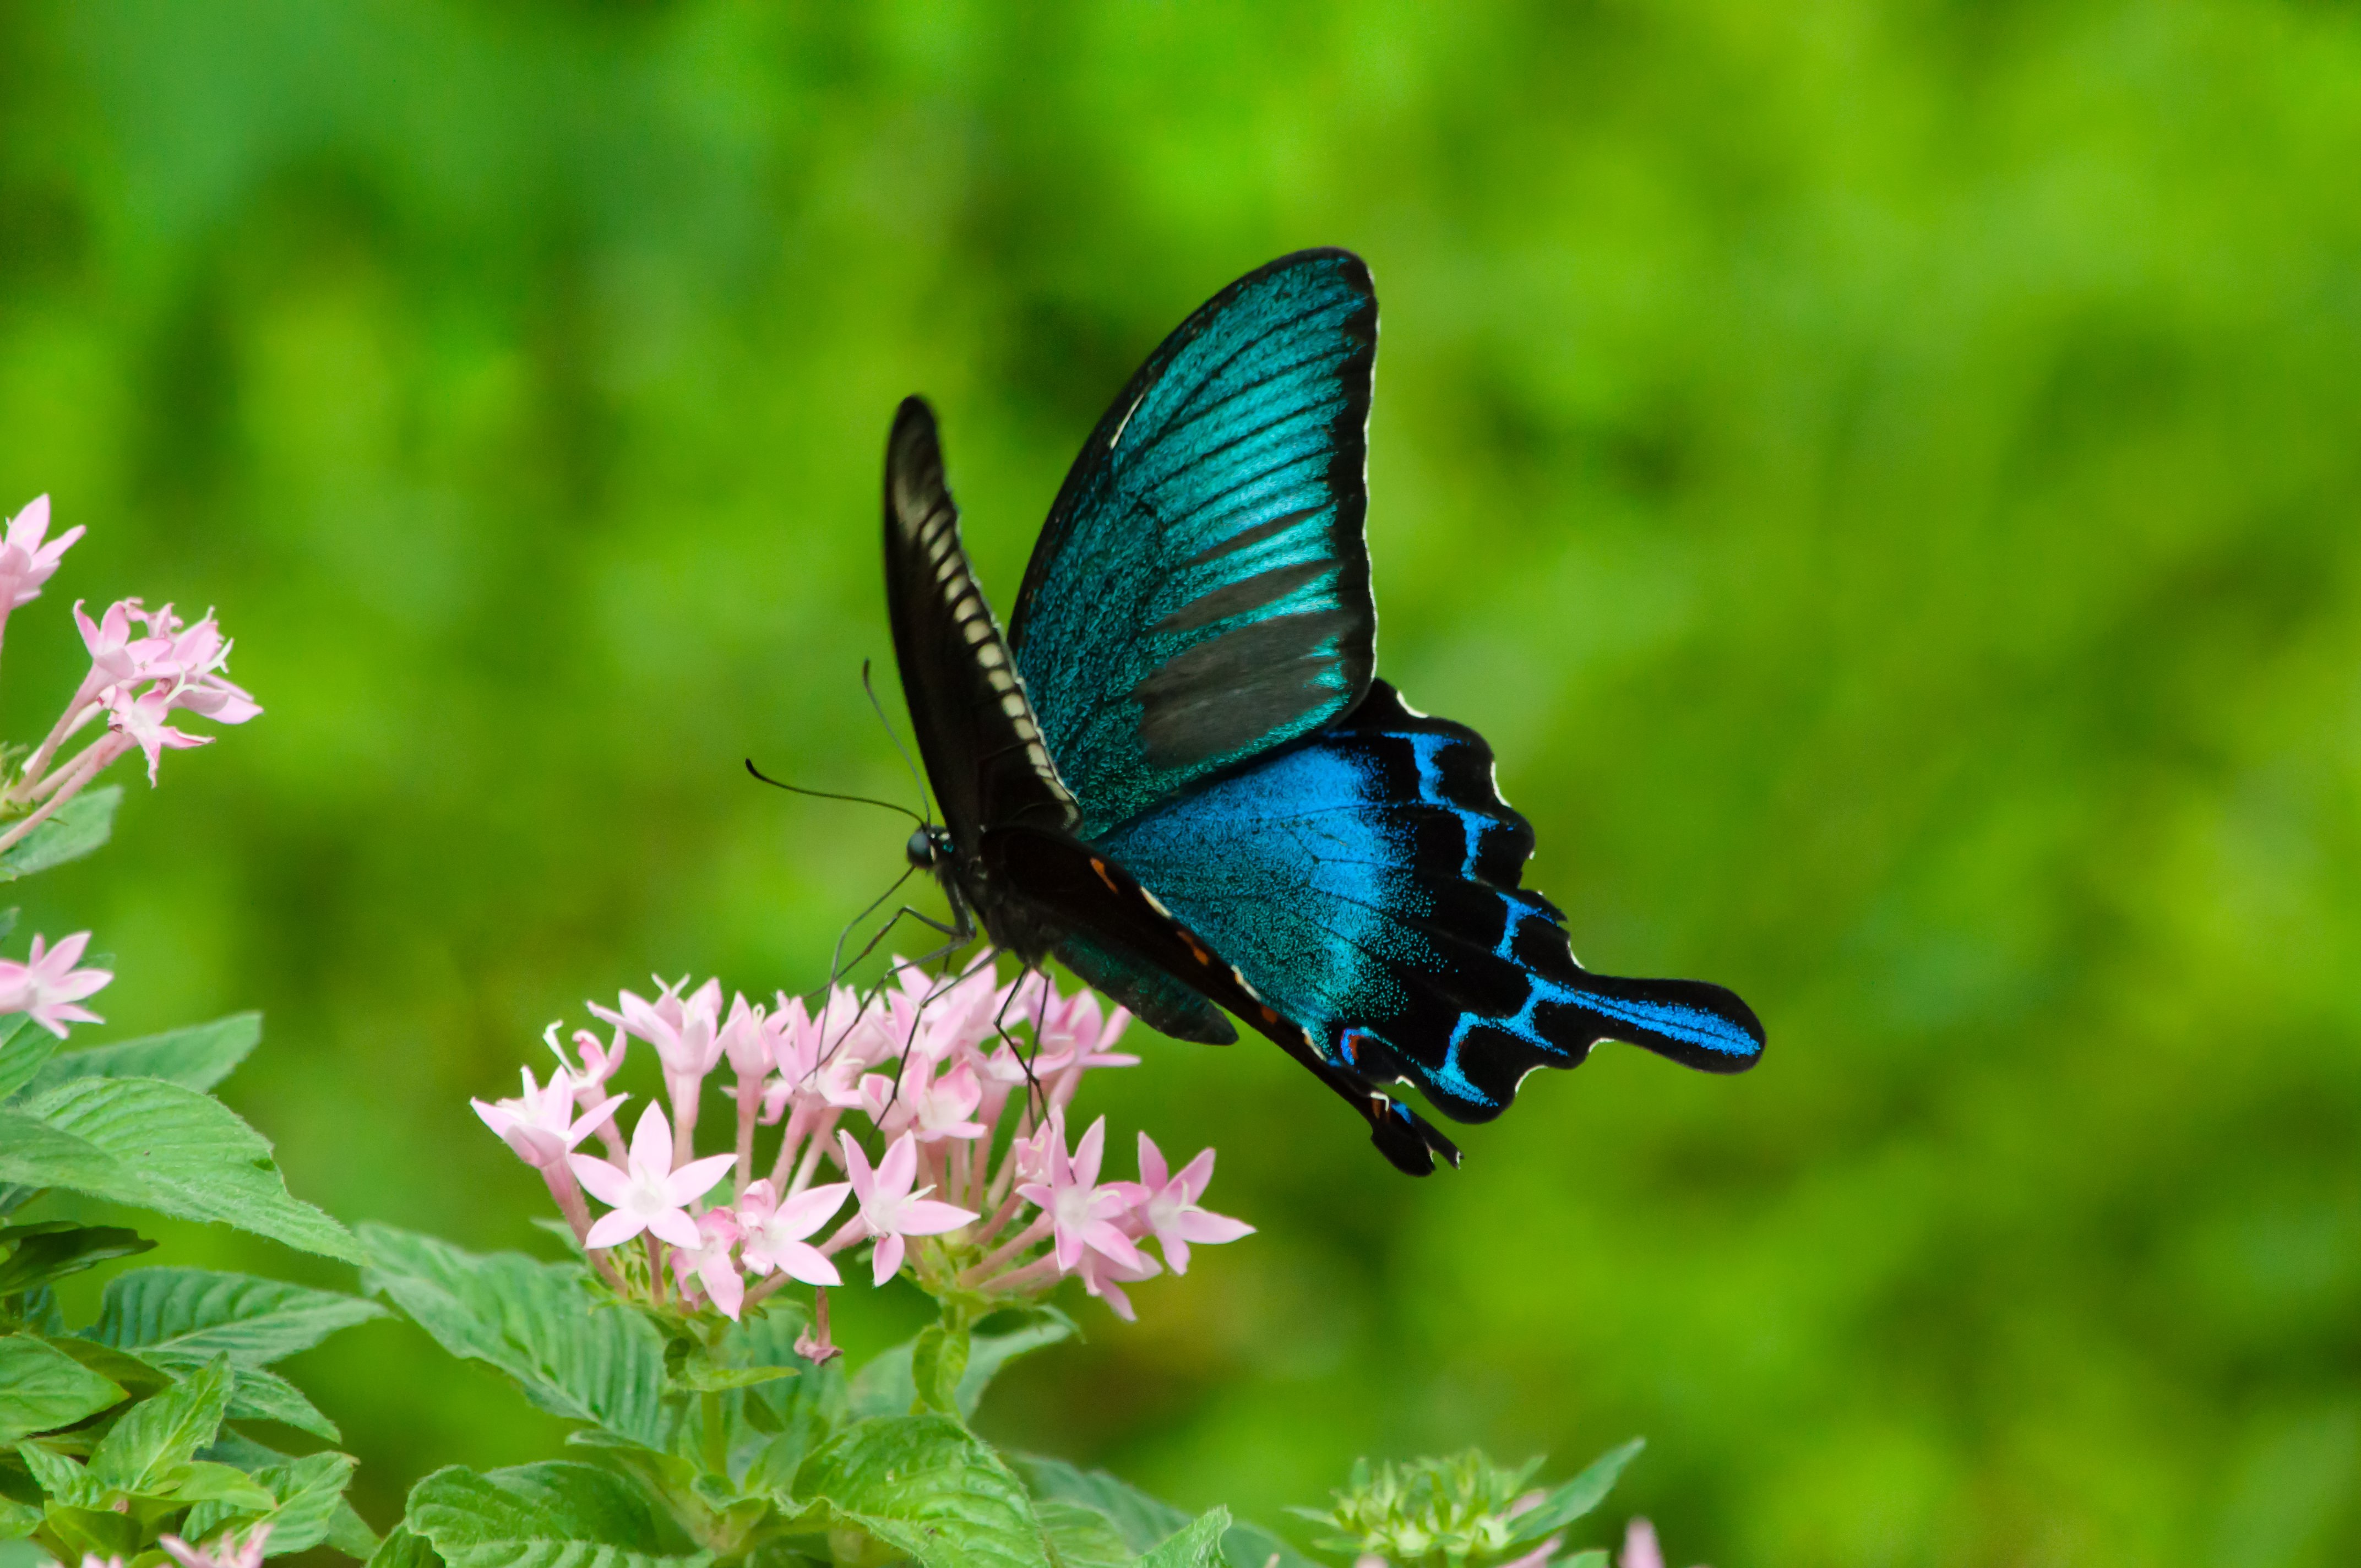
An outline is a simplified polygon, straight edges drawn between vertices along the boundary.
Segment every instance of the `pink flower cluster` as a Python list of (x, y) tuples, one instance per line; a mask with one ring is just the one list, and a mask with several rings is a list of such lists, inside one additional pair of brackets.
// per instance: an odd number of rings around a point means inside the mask
[[(135, 750), (145, 755), (152, 786), (164, 751), (208, 744), (212, 737), (188, 733), (167, 721), (181, 710), (225, 724), (242, 724), (261, 713), (250, 696), (224, 674), (231, 645), (210, 612), (194, 625), (184, 622), (169, 605), (150, 612), (137, 598), (117, 601), (93, 622), (77, 600), (73, 613), (92, 659), (92, 668), (47, 736), (0, 792), (0, 805), (30, 809), (0, 836), (0, 850), (19, 840), (113, 762)], [(47, 496), (28, 504), (0, 536), (0, 629), (9, 611), (37, 598), (64, 552), (83, 532), (78, 527), (44, 544), (49, 517)], [(61, 746), (88, 726), (104, 719), (104, 731), (62, 763), (57, 759)]]
[[(185, 733), (166, 721), (178, 709), (229, 724), (241, 724), (261, 712), (249, 696), (223, 674), (230, 647), (211, 613), (194, 625), (184, 623), (169, 606), (148, 612), (137, 598), (119, 601), (93, 623), (77, 602), (73, 611), (92, 658), (92, 668), (51, 730), (13, 775), (0, 776), (0, 811), (16, 815), (0, 832), (0, 852), (18, 843), (115, 761), (136, 749), (146, 755), (152, 785), (163, 750), (201, 746), (211, 738)], [(91, 935), (82, 931), (49, 947), (37, 935), (25, 962), (0, 959), (0, 1014), (23, 1013), (61, 1039), (71, 1024), (104, 1020), (80, 1004), (114, 978), (105, 970), (76, 968)], [(34, 601), (84, 530), (78, 526), (49, 539), (50, 503), (45, 495), (29, 503), (0, 531), (0, 634), (13, 610)], [(80, 730), (104, 718), (105, 731), (60, 764), (59, 750)]]
[[(1130, 1019), (1084, 989), (1067, 996), (1037, 972), (1003, 986), (987, 965), (959, 980), (935, 980), (896, 962), (897, 981), (865, 997), (840, 986), (817, 1013), (782, 992), (769, 1008), (735, 995), (724, 1013), (719, 981), (662, 983), (652, 1000), (625, 992), (615, 1008), (590, 1005), (612, 1036), (576, 1030), (572, 1060), (549, 1029), (560, 1063), (544, 1085), (525, 1070), (521, 1096), (474, 1109), (544, 1180), (602, 1276), (617, 1290), (694, 1310), (708, 1304), (730, 1317), (794, 1279), (822, 1288), (842, 1283), (833, 1255), (868, 1241), (872, 1283), (882, 1286), (908, 1266), (926, 1289), (1012, 1303), (1041, 1297), (1071, 1275), (1126, 1320), (1135, 1315), (1123, 1286), (1188, 1266), (1191, 1245), (1235, 1241), (1253, 1228), (1199, 1205), (1215, 1160), (1209, 1148), (1175, 1174), (1148, 1135), (1139, 1135), (1139, 1181), (1102, 1180), (1104, 1118), (1070, 1142), (1066, 1111), (1088, 1071), (1137, 1062), (1111, 1049)], [(651, 1101), (625, 1145), (617, 1113), (627, 1098), (607, 1091), (633, 1038), (655, 1049), (670, 1110)], [(735, 1150), (699, 1157), (694, 1143), (705, 1080), (727, 1063), (734, 1111)], [(767, 1166), (755, 1158), (763, 1128), (779, 1128)], [(727, 1179), (728, 1201), (702, 1206)], [(595, 1135), (606, 1157), (578, 1151)], [(843, 1180), (818, 1181), (830, 1165)]]
[[(272, 1528), (267, 1522), (254, 1526), (241, 1537), (236, 1530), (225, 1531), (208, 1547), (196, 1547), (177, 1535), (166, 1533), (159, 1538), (159, 1543), (179, 1568), (260, 1568)], [(124, 1560), (121, 1556), (106, 1557), (86, 1552), (81, 1568), (124, 1568)]]

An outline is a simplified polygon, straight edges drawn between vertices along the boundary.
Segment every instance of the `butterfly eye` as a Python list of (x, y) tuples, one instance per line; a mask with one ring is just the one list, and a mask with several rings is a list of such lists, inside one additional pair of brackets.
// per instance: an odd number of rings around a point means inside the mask
[(950, 861), (951, 857), (951, 847), (947, 830), (941, 827), (923, 826), (912, 833), (906, 846), (906, 857), (913, 867), (919, 870), (930, 870)]

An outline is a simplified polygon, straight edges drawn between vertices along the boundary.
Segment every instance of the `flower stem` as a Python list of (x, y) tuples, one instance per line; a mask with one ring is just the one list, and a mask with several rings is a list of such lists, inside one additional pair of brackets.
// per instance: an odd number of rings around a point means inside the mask
[(76, 759), (73, 768), (63, 776), (67, 782), (36, 810), (0, 836), (0, 851), (4, 851), (19, 841), (35, 828), (56, 812), (115, 757), (103, 751), (101, 743), (95, 743)]

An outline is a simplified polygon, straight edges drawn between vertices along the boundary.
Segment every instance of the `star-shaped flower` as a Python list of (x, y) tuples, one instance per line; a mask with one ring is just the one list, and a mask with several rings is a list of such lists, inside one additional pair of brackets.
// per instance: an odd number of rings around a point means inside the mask
[(34, 936), (26, 961), (0, 959), (0, 1014), (23, 1012), (60, 1039), (68, 1037), (68, 1023), (104, 1021), (78, 1003), (112, 982), (113, 971), (73, 968), (87, 947), (92, 933), (86, 931), (72, 935), (46, 949), (42, 937)]
[(797, 1280), (813, 1285), (839, 1285), (842, 1279), (833, 1264), (807, 1240), (838, 1212), (852, 1188), (848, 1182), (817, 1186), (780, 1202), (774, 1183), (767, 1179), (751, 1184), (735, 1207), (742, 1234), (741, 1258), (746, 1269), (761, 1277), (780, 1271)]
[(489, 1104), (478, 1099), (469, 1102), (482, 1120), (528, 1164), (539, 1169), (558, 1163), (606, 1121), (628, 1097), (618, 1095), (604, 1100), (577, 1117), (574, 1113), (578, 1085), (564, 1066), (554, 1070), (546, 1087), (537, 1085), (529, 1068), (521, 1069), (522, 1087), (520, 1097)]
[(843, 1163), (860, 1203), (859, 1219), (866, 1233), (877, 1239), (873, 1256), (873, 1283), (881, 1287), (897, 1273), (906, 1255), (906, 1237), (936, 1234), (954, 1230), (979, 1218), (975, 1213), (927, 1197), (934, 1189), (931, 1185), (913, 1190), (917, 1170), (917, 1151), (915, 1138), (906, 1133), (890, 1146), (873, 1171), (850, 1133), (839, 1133)]
[(577, 1153), (569, 1156), (569, 1166), (583, 1188), (612, 1210), (594, 1223), (583, 1244), (592, 1249), (616, 1246), (645, 1231), (676, 1246), (696, 1249), (702, 1241), (697, 1225), (685, 1208), (712, 1188), (735, 1163), (735, 1155), (718, 1155), (672, 1168), (673, 1140), (661, 1108), (651, 1102), (636, 1126), (623, 1166)]
[(1197, 1203), (1215, 1168), (1215, 1150), (1205, 1148), (1176, 1176), (1168, 1177), (1166, 1161), (1148, 1133), (1137, 1134), (1139, 1168), (1145, 1197), (1137, 1209), (1147, 1229), (1156, 1237), (1173, 1273), (1186, 1274), (1191, 1244), (1213, 1245), (1234, 1241), (1255, 1232), (1246, 1222), (1203, 1210)]
[(1017, 1193), (1049, 1215), (1053, 1223), (1054, 1253), (1059, 1269), (1071, 1273), (1080, 1266), (1085, 1248), (1093, 1249), (1127, 1270), (1146, 1267), (1148, 1261), (1115, 1222), (1134, 1208), (1143, 1192), (1136, 1183), (1116, 1182), (1100, 1186), (1097, 1179), (1103, 1157), (1104, 1117), (1095, 1121), (1069, 1156), (1064, 1146), (1061, 1113), (1054, 1113), (1049, 1125), (1056, 1130), (1049, 1144), (1049, 1168), (1047, 1180), (1024, 1183)]

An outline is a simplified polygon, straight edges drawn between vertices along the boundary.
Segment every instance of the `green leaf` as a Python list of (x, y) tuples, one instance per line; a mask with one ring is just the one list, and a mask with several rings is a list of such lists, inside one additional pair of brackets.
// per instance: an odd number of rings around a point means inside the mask
[(434, 1473), (412, 1488), (403, 1527), (428, 1544), (449, 1568), (636, 1568), (640, 1565), (706, 1563), (711, 1555), (669, 1556), (661, 1554), (655, 1521), (644, 1498), (626, 1480), (586, 1464), (544, 1463), (483, 1474), (454, 1466)]
[(254, 1472), (253, 1482), (267, 1489), (259, 1509), (223, 1502), (206, 1504), (192, 1510), (181, 1532), (191, 1540), (203, 1540), (232, 1520), (269, 1524), (271, 1530), (267, 1553), (272, 1557), (306, 1550), (328, 1539), (333, 1520), (357, 1463), (350, 1455), (324, 1452)]
[[(1036, 1455), (1016, 1455), (1012, 1461), (1037, 1498), (1068, 1503), (1090, 1508), (1106, 1518), (1134, 1552), (1148, 1553), (1193, 1524), (1188, 1514), (1103, 1471), (1084, 1471), (1064, 1461)], [(1317, 1568), (1314, 1563), (1280, 1538), (1257, 1525), (1232, 1520), (1222, 1541), (1222, 1554), (1232, 1568), (1266, 1568), (1275, 1558), (1280, 1568)]]
[(69, 1562), (75, 1555), (97, 1555), (104, 1559), (127, 1558), (140, 1547), (143, 1531), (136, 1519), (108, 1508), (86, 1508), (51, 1504), (45, 1511), (45, 1530), (67, 1546)]
[(60, 1041), (46, 1029), (29, 1028), (31, 1019), (28, 1014), (17, 1013), (0, 1017), (0, 1101), (5, 1101), (33, 1080), (56, 1050)]
[(191, 1460), (199, 1449), (212, 1442), (226, 1412), (234, 1378), (226, 1357), (222, 1357), (170, 1388), (138, 1403), (116, 1420), (90, 1459), (90, 1479), (115, 1491), (149, 1496), (161, 1490), (169, 1471)]
[[(1077, 1331), (1065, 1314), (1045, 1310), (1040, 1320), (1010, 1332), (972, 1334), (965, 1365), (959, 1379), (956, 1399), (958, 1412), (962, 1419), (972, 1418), (983, 1396), (1000, 1369), (1016, 1357), (1072, 1337)], [(923, 1335), (878, 1354), (853, 1377), (850, 1390), (852, 1413), (858, 1417), (908, 1414), (918, 1402), (918, 1389), (913, 1364)]]
[(132, 1354), (71, 1335), (50, 1333), (43, 1336), (49, 1345), (93, 1372), (120, 1386), (131, 1398), (139, 1398), (162, 1391), (177, 1381), (175, 1376)]
[(357, 1296), (300, 1287), (247, 1275), (182, 1267), (149, 1267), (125, 1274), (106, 1285), (96, 1322), (83, 1332), (84, 1337), (120, 1348), (204, 1359), (225, 1353), (236, 1365), (259, 1367), (315, 1346), (344, 1328), (388, 1315), (382, 1306)]
[(340, 1499), (331, 1516), (328, 1531), (324, 1543), (331, 1549), (355, 1559), (367, 1562), (376, 1554), (381, 1543), (376, 1534), (348, 1502)]
[(339, 1427), (314, 1406), (303, 1392), (280, 1376), (266, 1369), (233, 1366), (234, 1383), (228, 1411), (228, 1420), (268, 1420), (318, 1436), (331, 1442), (342, 1442)]
[[(246, 1472), (229, 1464), (195, 1459), (174, 1472), (170, 1494), (176, 1502), (203, 1505), (231, 1505), (225, 1514), (259, 1514), (276, 1506), (273, 1495), (265, 1486)], [(192, 1539), (212, 1531), (191, 1525), (183, 1528), (183, 1533)]]
[(1226, 1509), (1217, 1507), (1139, 1557), (1139, 1568), (1206, 1568), (1221, 1561), (1225, 1535), (1231, 1530), (1231, 1519)]
[(0, 1336), (0, 1442), (13, 1442), (33, 1434), (67, 1426), (121, 1402), (126, 1397), (125, 1389), (28, 1333)]
[(1550, 1491), (1538, 1505), (1515, 1518), (1516, 1530), (1509, 1544), (1512, 1546), (1537, 1541), (1588, 1513), (1605, 1498), (1627, 1465), (1644, 1447), (1644, 1439), (1635, 1439), (1602, 1455), (1572, 1480)]
[(88, 855), (105, 844), (110, 837), (114, 815), (124, 793), (121, 784), (84, 789), (0, 855), (0, 882), (16, 880)]
[(262, 1014), (247, 1011), (202, 1025), (61, 1054), (48, 1061), (34, 1082), (37, 1093), (80, 1078), (146, 1078), (162, 1080), (199, 1092), (213, 1090), (251, 1052), (262, 1036)]
[[(83, 1169), (38, 1179), (183, 1218), (227, 1223), (304, 1251), (359, 1262), (362, 1254), (349, 1234), (320, 1210), (289, 1197), (267, 1141), (223, 1104), (204, 1094), (151, 1079), (79, 1079), (30, 1100), (23, 1113), (87, 1149)], [(0, 1153), (0, 1179), (25, 1180), (7, 1168), (7, 1156)], [(0, 1124), (0, 1146), (5, 1146), (10, 1129)]]
[(34, 1481), (53, 1506), (102, 1508), (106, 1499), (105, 1488), (93, 1479), (84, 1466), (38, 1441), (19, 1441), (16, 1451)]
[[(11, 1561), (5, 1543), (22, 1540), (39, 1527), (42, 1521), (42, 1510), (38, 1507), (16, 1501), (5, 1496), (0, 1496), (0, 1568), (4, 1568)], [(46, 1562), (45, 1556), (37, 1560)]]
[(1137, 1557), (1112, 1523), (1099, 1512), (1070, 1502), (1037, 1502), (1034, 1511), (1061, 1568), (1128, 1568)]
[(667, 1376), (671, 1386), (679, 1391), (694, 1393), (721, 1392), (754, 1387), (796, 1376), (795, 1369), (783, 1367), (734, 1367), (718, 1366), (703, 1360), (690, 1360)]
[(995, 1453), (950, 1417), (931, 1414), (870, 1418), (852, 1424), (809, 1456), (797, 1474), (796, 1496), (825, 1500), (843, 1521), (934, 1568), (1049, 1568), (1046, 1545), (1024, 1486)]
[(1610, 1560), (1609, 1552), (1602, 1548), (1591, 1548), (1576, 1553), (1569, 1558), (1558, 1559), (1554, 1568), (1609, 1568)]
[(1109, 1519), (1133, 1552), (1145, 1552), (1191, 1523), (1190, 1516), (1103, 1471), (1084, 1471), (1064, 1461), (1041, 1456), (1017, 1455), (1012, 1461), (1035, 1497), (1085, 1507)]
[(446, 1568), (430, 1544), (410, 1530), (406, 1524), (397, 1524), (381, 1541), (366, 1561), (366, 1568)]
[(917, 1399), (925, 1408), (949, 1414), (964, 1414), (960, 1406), (961, 1383), (970, 1360), (971, 1336), (965, 1330), (952, 1331), (939, 1323), (925, 1328), (913, 1344), (911, 1370)]
[(20, 1109), (0, 1109), (0, 1181), (27, 1189), (60, 1187), (104, 1194), (105, 1190), (129, 1179), (112, 1157), (81, 1138), (60, 1131)]
[(15, 1244), (7, 1258), (0, 1263), (0, 1297), (15, 1295), (108, 1261), (152, 1249), (157, 1245), (125, 1227), (79, 1226), (68, 1222), (48, 1222), (18, 1226), (0, 1226), (0, 1244)]
[(664, 1343), (654, 1328), (635, 1312), (596, 1307), (575, 1266), (543, 1265), (516, 1253), (477, 1256), (437, 1240), (370, 1223), (359, 1232), (368, 1255), (362, 1277), (364, 1290), (387, 1297), (453, 1354), (488, 1362), (516, 1380), (536, 1406), (565, 1418), (594, 1423), (650, 1449), (667, 1449), (670, 1431), (664, 1403)]

